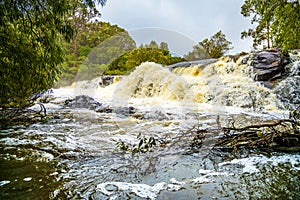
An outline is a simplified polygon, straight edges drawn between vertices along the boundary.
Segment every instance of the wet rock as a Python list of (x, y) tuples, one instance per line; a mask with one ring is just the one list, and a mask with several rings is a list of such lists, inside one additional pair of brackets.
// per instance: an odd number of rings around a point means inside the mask
[(202, 65), (205, 66), (209, 64), (213, 63), (217, 61), (217, 59), (212, 58), (210, 59), (199, 60), (191, 61), (186, 61), (177, 63), (167, 66), (170, 70), (171, 72), (174, 69), (179, 67), (182, 68), (198, 65)]
[(77, 96), (73, 99), (69, 99), (65, 101), (65, 105), (68, 107), (77, 108), (84, 108), (92, 110), (95, 110), (102, 106), (102, 104), (94, 100), (93, 98), (86, 95), (81, 95)]
[(114, 112), (117, 114), (125, 116), (130, 116), (135, 113), (136, 113), (136, 109), (134, 107), (131, 106), (127, 107), (122, 107), (114, 109), (113, 113)]
[(115, 113), (119, 115), (128, 116), (130, 116), (136, 112), (136, 110), (135, 108), (131, 106), (127, 107), (121, 107), (113, 108), (109, 105), (106, 105), (101, 103), (86, 95), (78, 95), (80, 96), (77, 96), (73, 99), (69, 99), (65, 101), (65, 106), (73, 108), (84, 108), (98, 112), (103, 113)]
[(81, 95), (77, 96), (73, 99), (69, 99), (65, 101), (65, 106), (73, 108), (84, 108), (98, 112), (107, 113), (112, 113), (113, 110), (112, 109), (109, 105), (105, 105), (93, 99), (93, 98), (86, 95)]
[(111, 184), (107, 184), (105, 187), (106, 190), (110, 192), (115, 191), (119, 190), (117, 189), (119, 188), (115, 185)]
[(113, 109), (108, 105), (102, 105), (102, 106), (95, 109), (96, 112), (105, 113), (112, 113), (113, 111)]
[(253, 62), (252, 60), (251, 65), (253, 68), (254, 76), (254, 80), (259, 81), (271, 81), (282, 78), (283, 75), (285, 71), (285, 66), (290, 62), (288, 57), (283, 55), (279, 49), (268, 49), (270, 50), (266, 50), (260, 51), (258, 52), (253, 55)]
[(101, 76), (99, 82), (99, 84), (101, 87), (105, 87), (112, 84), (116, 81), (120, 81), (118, 80), (122, 79), (122, 76)]
[(100, 86), (104, 87), (109, 85), (113, 83), (115, 77), (113, 76), (102, 76), (99, 83), (100, 85)]

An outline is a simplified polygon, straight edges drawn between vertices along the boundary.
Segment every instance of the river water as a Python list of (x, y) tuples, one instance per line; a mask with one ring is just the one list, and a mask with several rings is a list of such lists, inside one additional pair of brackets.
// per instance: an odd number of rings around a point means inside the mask
[[(208, 66), (194, 66), (187, 68), (177, 68), (172, 71), (157, 64), (145, 62), (129, 75), (107, 87), (100, 87), (94, 81), (76, 83), (72, 87), (53, 89), (49, 102), (44, 104), (51, 119), (45, 122), (33, 124), (29, 126), (16, 126), (0, 131), (0, 193), (1, 199), (205, 199), (300, 199), (300, 153), (292, 153), (245, 151), (234, 154), (222, 151), (214, 146), (218, 137), (223, 134), (220, 128), (229, 125), (234, 122), (236, 126), (262, 122), (275, 119), (288, 117), (288, 112), (283, 110), (283, 104), (272, 90), (264, 87), (251, 79), (251, 72), (246, 64), (225, 61), (222, 60)], [(65, 100), (74, 98), (79, 95), (88, 95), (114, 111), (110, 112), (98, 112), (83, 108), (72, 108), (65, 106)], [(156, 143), (149, 151), (133, 153), (128, 151), (123, 151), (118, 148), (118, 141), (137, 148), (141, 137), (154, 138)], [(134, 107), (135, 113), (128, 114), (126, 111), (116, 112), (122, 108)], [(205, 136), (200, 142), (195, 141), (200, 134)], [(40, 109), (37, 105), (31, 109)]]

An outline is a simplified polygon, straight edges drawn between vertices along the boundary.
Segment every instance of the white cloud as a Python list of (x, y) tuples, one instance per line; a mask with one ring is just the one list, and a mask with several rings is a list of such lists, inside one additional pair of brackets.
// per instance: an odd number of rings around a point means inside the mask
[(130, 31), (147, 27), (148, 28), (154, 27), (173, 31), (185, 35), (186, 37), (198, 42), (213, 35), (220, 30), (225, 33), (228, 40), (232, 41), (235, 48), (231, 53), (250, 50), (251, 42), (250, 40), (241, 41), (240, 37), (240, 33), (248, 28), (250, 25), (249, 19), (244, 18), (240, 13), (240, 8), (243, 3), (243, 0), (190, 0), (186, 1), (178, 0), (128, 0), (124, 1), (116, 0), (108, 0), (106, 6), (101, 9), (102, 16), (102, 20), (118, 25)]

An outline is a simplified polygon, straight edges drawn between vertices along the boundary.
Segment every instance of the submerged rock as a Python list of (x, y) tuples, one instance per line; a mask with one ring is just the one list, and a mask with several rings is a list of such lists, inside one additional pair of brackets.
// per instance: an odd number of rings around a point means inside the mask
[(114, 109), (113, 112), (115, 112), (117, 114), (125, 116), (129, 116), (136, 113), (136, 109), (134, 107), (130, 106), (128, 107), (122, 107)]

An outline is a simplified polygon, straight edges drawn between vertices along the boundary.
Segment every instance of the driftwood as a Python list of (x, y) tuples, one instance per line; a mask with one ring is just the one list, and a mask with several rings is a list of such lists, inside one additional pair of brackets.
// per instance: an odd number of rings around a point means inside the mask
[(269, 122), (265, 122), (258, 124), (254, 124), (242, 127), (235, 127), (233, 124), (232, 127), (224, 127), (222, 128), (224, 135), (219, 138), (216, 146), (219, 147), (229, 148), (235, 151), (242, 148), (253, 149), (264, 149), (294, 152), (300, 152), (300, 126), (299, 107), (296, 111), (292, 111), (289, 119), (284, 119), (276, 120)]
[(35, 110), (28, 108), (24, 107), (16, 108), (9, 108), (3, 109), (3, 107), (0, 111), (0, 128), (5, 128), (14, 125), (25, 125), (32, 124), (34, 123), (43, 121), (47, 116), (47, 111), (45, 107), (42, 103), (36, 103), (40, 106), (40, 110)]

